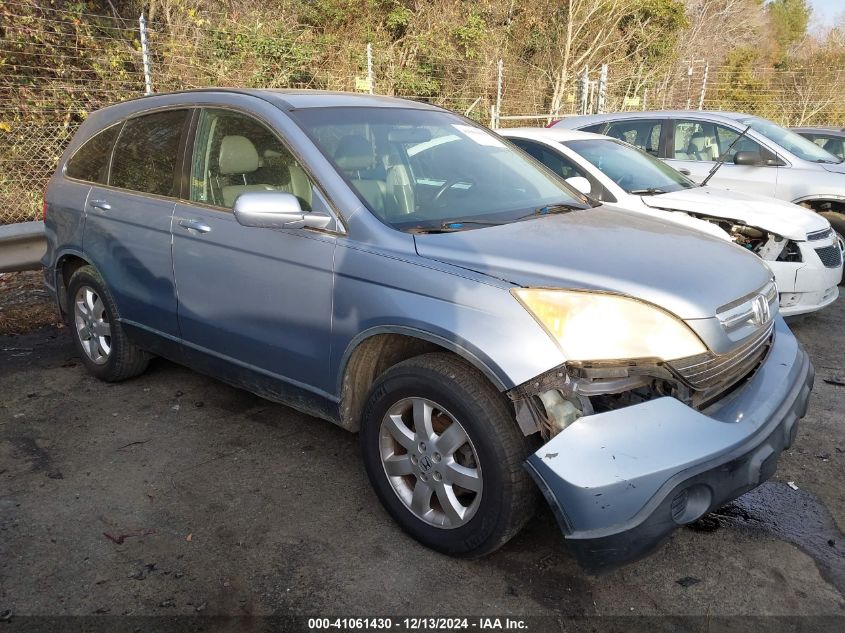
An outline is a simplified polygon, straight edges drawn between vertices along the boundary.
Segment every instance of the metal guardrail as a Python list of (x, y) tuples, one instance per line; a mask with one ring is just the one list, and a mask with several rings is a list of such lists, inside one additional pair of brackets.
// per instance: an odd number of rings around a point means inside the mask
[(0, 225), (0, 273), (37, 269), (41, 267), (41, 259), (45, 253), (47, 247), (43, 221), (33, 221), (4, 225)]

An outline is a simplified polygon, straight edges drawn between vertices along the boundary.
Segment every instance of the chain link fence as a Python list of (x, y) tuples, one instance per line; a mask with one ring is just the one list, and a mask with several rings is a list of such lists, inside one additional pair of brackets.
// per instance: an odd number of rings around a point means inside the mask
[(421, 100), (450, 108), (488, 125), (541, 125), (553, 118), (587, 111), (698, 107), (747, 111), (788, 124), (825, 123), (845, 124), (845, 108), (839, 87), (845, 71), (833, 69), (760, 70), (747, 77), (694, 60), (670, 67), (658, 81), (641, 82), (611, 64), (603, 81), (600, 66), (574, 74), (558, 85), (556, 102), (552, 94), (556, 78), (529, 64), (502, 63), (498, 57), (458, 59), (447, 52), (420, 54), (335, 40), (330, 34), (240, 20), (223, 13), (189, 14), (189, 19), (175, 24), (162, 18), (151, 19), (145, 26), (149, 73), (146, 78), (140, 20), (86, 12), (84, 3), (66, 9), (46, 8), (38, 3), (0, 0), (0, 224), (38, 219), (43, 189), (65, 147), (89, 111), (146, 93), (147, 79), (155, 92), (214, 86), (301, 88), (369, 92)]

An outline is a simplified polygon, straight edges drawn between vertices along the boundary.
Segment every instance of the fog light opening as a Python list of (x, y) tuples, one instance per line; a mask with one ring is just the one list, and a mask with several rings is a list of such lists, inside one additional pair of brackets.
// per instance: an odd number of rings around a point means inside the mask
[(712, 492), (709, 487), (701, 484), (697, 484), (678, 492), (671, 502), (671, 512), (673, 521), (680, 525), (691, 523), (695, 521), (705, 514), (709, 510), (712, 500)]

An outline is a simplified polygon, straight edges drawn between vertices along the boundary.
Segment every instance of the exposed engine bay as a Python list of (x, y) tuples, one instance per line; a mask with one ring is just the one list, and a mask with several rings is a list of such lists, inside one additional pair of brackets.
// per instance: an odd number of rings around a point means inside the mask
[(753, 252), (766, 261), (798, 262), (802, 261), (800, 250), (796, 243), (781, 236), (742, 223), (738, 223), (728, 219), (689, 214), (693, 217), (716, 224), (726, 232), (735, 243)]
[(762, 348), (759, 356), (739, 374), (735, 374), (708, 389), (695, 389), (669, 364), (656, 359), (619, 362), (567, 363), (507, 392), (514, 404), (518, 423), (526, 436), (539, 431), (544, 440), (549, 440), (582, 417), (623, 408), (663, 397), (672, 397), (697, 410), (703, 410), (741, 385), (751, 376), (766, 356), (770, 341)]

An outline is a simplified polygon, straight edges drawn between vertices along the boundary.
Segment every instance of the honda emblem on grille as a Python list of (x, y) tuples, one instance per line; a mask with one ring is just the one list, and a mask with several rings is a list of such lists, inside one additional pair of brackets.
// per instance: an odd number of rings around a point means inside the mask
[(771, 319), (770, 306), (767, 298), (764, 294), (759, 294), (754, 299), (752, 303), (753, 322), (760, 327), (765, 324)]

